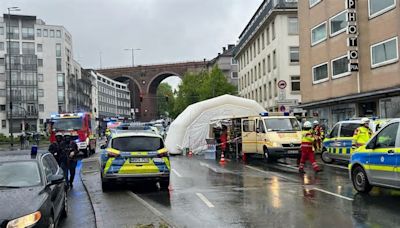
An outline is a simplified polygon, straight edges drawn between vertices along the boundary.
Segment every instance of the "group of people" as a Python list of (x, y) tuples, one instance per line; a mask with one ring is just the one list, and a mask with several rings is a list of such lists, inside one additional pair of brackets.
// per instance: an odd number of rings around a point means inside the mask
[(59, 132), (60, 133), (56, 133), (56, 142), (52, 143), (49, 147), (49, 152), (56, 158), (57, 162), (63, 171), (66, 182), (70, 188), (72, 188), (75, 175), (75, 172), (78, 160), (78, 147), (76, 143), (71, 139), (71, 133), (67, 132), (63, 134)]

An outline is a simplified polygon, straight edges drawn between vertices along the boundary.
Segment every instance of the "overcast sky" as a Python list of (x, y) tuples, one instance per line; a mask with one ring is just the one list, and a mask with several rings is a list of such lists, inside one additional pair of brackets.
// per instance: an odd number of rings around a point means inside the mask
[(135, 64), (149, 64), (208, 59), (214, 58), (224, 45), (236, 42), (241, 32), (263, 0), (67, 0), (0, 0), (0, 8), (4, 14), (9, 6), (19, 6), (22, 10), (17, 14), (34, 15), (51, 25), (62, 25), (71, 33), (73, 38), (75, 59), (85, 68), (98, 68), (100, 64), (100, 52), (102, 52), (102, 67), (126, 66), (131, 64), (131, 53), (123, 49), (128, 48), (142, 48), (135, 55)]

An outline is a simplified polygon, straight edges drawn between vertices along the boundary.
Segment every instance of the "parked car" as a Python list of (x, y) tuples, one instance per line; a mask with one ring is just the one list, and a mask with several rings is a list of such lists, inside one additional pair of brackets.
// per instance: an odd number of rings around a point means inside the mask
[(14, 151), (10, 152), (0, 152), (0, 206), (0, 227), (55, 227), (62, 218), (67, 216), (68, 210), (66, 188), (63, 172), (58, 165), (53, 155), (48, 152), (37, 152), (37, 154), (32, 154), (27, 151)]

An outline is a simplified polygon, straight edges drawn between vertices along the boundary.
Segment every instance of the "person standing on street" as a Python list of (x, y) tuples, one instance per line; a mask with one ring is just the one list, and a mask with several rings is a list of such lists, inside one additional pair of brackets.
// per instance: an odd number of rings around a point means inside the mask
[(317, 164), (314, 156), (313, 145), (315, 138), (314, 134), (313, 133), (312, 126), (311, 122), (307, 121), (306, 121), (303, 126), (302, 136), (301, 149), (301, 158), (300, 162), (299, 171), (301, 173), (305, 173), (304, 168), (305, 163), (308, 159), (312, 164), (312, 166), (315, 172), (317, 173), (321, 171), (322, 171)]
[(357, 128), (354, 132), (353, 137), (353, 145), (357, 147), (357, 148), (364, 145), (368, 142), (372, 135), (372, 131), (369, 127), (370, 120), (367, 118), (362, 118), (361, 121), (361, 126)]
[(59, 132), (57, 132), (56, 135), (56, 142), (52, 143), (49, 147), (49, 151), (55, 158), (58, 164), (63, 171), (66, 182), (68, 182), (68, 159), (67, 155), (63, 149), (63, 145), (64, 143), (63, 138), (63, 134)]
[(322, 141), (324, 136), (323, 133), (322, 129), (318, 121), (314, 121), (313, 124), (313, 135), (315, 136), (314, 147), (314, 151), (319, 152), (322, 150)]
[(75, 175), (76, 168), (78, 160), (77, 156), (78, 154), (78, 148), (77, 144), (73, 141), (71, 139), (71, 133), (68, 132), (64, 134), (64, 144), (63, 148), (68, 158), (69, 181), (69, 187), (72, 188), (73, 188), (73, 183)]

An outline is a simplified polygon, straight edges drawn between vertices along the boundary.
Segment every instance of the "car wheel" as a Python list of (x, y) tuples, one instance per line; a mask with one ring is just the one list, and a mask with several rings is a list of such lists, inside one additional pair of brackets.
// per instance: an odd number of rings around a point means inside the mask
[(63, 218), (67, 218), (68, 216), (68, 199), (67, 194), (65, 194), (64, 203), (62, 212), (61, 217)]
[(321, 159), (324, 163), (331, 164), (333, 161), (333, 159), (329, 157), (329, 152), (327, 150), (323, 150), (325, 151), (322, 151), (321, 155)]
[(105, 192), (110, 190), (111, 188), (111, 186), (109, 182), (102, 181), (102, 191)]
[(263, 153), (263, 159), (269, 163), (273, 163), (277, 161), (277, 158), (271, 157), (269, 153), (267, 148), (265, 147), (264, 146)]
[(167, 190), (169, 186), (170, 182), (170, 181), (169, 177), (167, 180), (167, 178), (163, 180), (161, 180), (159, 181), (160, 189), (165, 190)]
[(48, 221), (49, 226), (47, 227), (51, 228), (55, 228), (55, 226), (56, 228), (55, 223), (52, 215), (49, 219), (49, 223)]
[(369, 183), (367, 176), (363, 168), (359, 166), (355, 168), (352, 173), (352, 180), (354, 188), (359, 192), (363, 193), (367, 193), (371, 191), (372, 187)]

